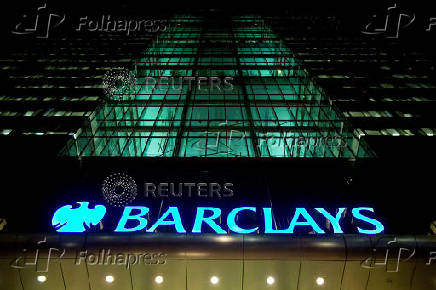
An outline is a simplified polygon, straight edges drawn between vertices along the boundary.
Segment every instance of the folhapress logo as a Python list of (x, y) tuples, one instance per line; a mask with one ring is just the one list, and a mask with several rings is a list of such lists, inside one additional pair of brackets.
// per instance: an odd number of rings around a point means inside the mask
[[(399, 272), (400, 267), (400, 263), (405, 262), (409, 260), (415, 255), (416, 251), (415, 247), (411, 246), (403, 245), (399, 243), (395, 236), (393, 239), (386, 242), (382, 239), (377, 240), (372, 252), (372, 256), (365, 259), (361, 262), (361, 267), (368, 269), (385, 268), (386, 272)], [(382, 261), (377, 261), (377, 255), (379, 246), (383, 248), (384, 252), (379, 256), (383, 257)]]
[(370, 21), (365, 27), (362, 33), (370, 35), (377, 35), (384, 34), (388, 38), (399, 38), (400, 30), (409, 26), (415, 21), (416, 16), (413, 14), (403, 13), (395, 4), (392, 6), (387, 8), (386, 13), (384, 16), (374, 15), (372, 16), (373, 20)]
[[(429, 17), (427, 16), (423, 17), (411, 12), (400, 9), (395, 3), (393, 6), (388, 7), (383, 15), (373, 15), (372, 19), (369, 23), (365, 25), (363, 30), (361, 32), (367, 35), (380, 35), (386, 38), (391, 39), (398, 39), (400, 36), (400, 32), (406, 28), (413, 25), (414, 26), (423, 25), (422, 27), (418, 27), (421, 31), (430, 32), (434, 30), (433, 27), (436, 26), (436, 17)], [(419, 18), (419, 21), (415, 21)]]
[(47, 7), (47, 4), (44, 5), (37, 8), (35, 15), (31, 16), (26, 14), (22, 15), (22, 21), (17, 24), (11, 32), (18, 35), (25, 35), (34, 34), (36, 38), (48, 38), (51, 30), (61, 25), (65, 20), (65, 14), (52, 13)]
[[(61, 258), (65, 255), (66, 249), (58, 247), (47, 247), (47, 239), (44, 235), (44, 239), (36, 242), (35, 247), (21, 249), (19, 255), (11, 261), (10, 266), (13, 268), (17, 269), (34, 268), (36, 272), (48, 272), (50, 263), (52, 259), (56, 259), (59, 262)], [(39, 255), (43, 252), (43, 255)], [(42, 256), (42, 259), (39, 258)]]

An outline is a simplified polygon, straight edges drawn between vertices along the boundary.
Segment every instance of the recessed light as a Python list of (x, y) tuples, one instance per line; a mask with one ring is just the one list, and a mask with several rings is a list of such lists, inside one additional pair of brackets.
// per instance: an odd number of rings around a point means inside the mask
[(268, 285), (273, 285), (275, 282), (275, 278), (271, 276), (268, 276), (266, 281)]
[(112, 275), (108, 275), (105, 277), (105, 281), (108, 283), (110, 283), (114, 282), (114, 277)]
[(210, 278), (210, 282), (215, 285), (219, 283), (219, 278), (217, 276), (213, 276)]
[(38, 277), (37, 275), (37, 281), (42, 283), (45, 282), (46, 282), (47, 278), (47, 277), (43, 275), (39, 275)]
[(158, 284), (159, 284), (163, 283), (163, 279), (164, 280), (162, 276), (160, 275), (159, 275), (155, 277), (154, 281)]
[(325, 281), (326, 280), (322, 277), (318, 277), (316, 280), (317, 285), (321, 286), (324, 285)]

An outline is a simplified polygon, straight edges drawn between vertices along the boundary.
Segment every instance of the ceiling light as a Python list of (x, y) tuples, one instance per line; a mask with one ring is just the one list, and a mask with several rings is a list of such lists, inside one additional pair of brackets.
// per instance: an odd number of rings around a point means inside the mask
[(110, 283), (114, 282), (114, 277), (112, 275), (108, 275), (105, 277), (105, 281), (108, 283)]
[(159, 284), (163, 283), (163, 277), (160, 275), (159, 275), (155, 277), (154, 281), (158, 284)]
[(275, 278), (271, 276), (268, 276), (266, 281), (268, 285), (273, 285), (275, 282)]
[(210, 282), (215, 285), (219, 283), (219, 278), (217, 276), (213, 276), (210, 278)]
[(326, 280), (322, 277), (318, 277), (316, 280), (317, 285), (321, 286), (324, 285), (325, 281)]
[(46, 282), (47, 278), (47, 277), (43, 275), (39, 275), (38, 277), (37, 275), (37, 281), (42, 282), (40, 283)]

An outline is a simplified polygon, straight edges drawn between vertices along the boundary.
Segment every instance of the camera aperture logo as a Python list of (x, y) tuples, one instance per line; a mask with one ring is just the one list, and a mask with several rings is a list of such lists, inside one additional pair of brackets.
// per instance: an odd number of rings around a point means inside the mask
[(136, 86), (136, 78), (134, 74), (127, 69), (123, 68), (114, 69), (108, 70), (105, 74), (103, 78), (103, 88), (106, 96), (110, 98), (117, 99), (121, 98), (125, 95), (134, 95)]
[(103, 197), (106, 202), (110, 205), (116, 207), (121, 207), (126, 205), (132, 202), (136, 198), (137, 194), (137, 187), (136, 183), (133, 178), (123, 173), (116, 173), (109, 176), (103, 181), (102, 190)]

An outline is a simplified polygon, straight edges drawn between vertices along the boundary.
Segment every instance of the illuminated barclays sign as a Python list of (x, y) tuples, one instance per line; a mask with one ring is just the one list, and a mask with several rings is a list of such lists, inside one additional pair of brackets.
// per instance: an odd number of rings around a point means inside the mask
[[(194, 222), (189, 230), (193, 233), (202, 233), (206, 227), (211, 231), (217, 234), (226, 234), (230, 232), (238, 234), (249, 234), (257, 232), (267, 234), (294, 234), (299, 227), (306, 227), (316, 234), (322, 234), (326, 233), (315, 220), (321, 218), (331, 226), (334, 234), (344, 234), (341, 224), (347, 208), (338, 208), (333, 214), (322, 208), (314, 208), (311, 215), (306, 208), (297, 207), (287, 228), (279, 229), (274, 226), (273, 211), (271, 207), (264, 207), (259, 209), (255, 207), (239, 207), (231, 209), (223, 223), (226, 227), (218, 223), (222, 218), (222, 209), (215, 207), (196, 207)], [(178, 207), (171, 206), (159, 216), (157, 220), (149, 225), (149, 218), (150, 208), (145, 206), (125, 206), (114, 231), (120, 233), (144, 231), (150, 234), (163, 227), (171, 227), (178, 233), (188, 233)], [(88, 229), (99, 224), (103, 219), (106, 213), (106, 207), (102, 205), (96, 205), (90, 209), (88, 201), (76, 202), (80, 206), (75, 208), (71, 205), (62, 206), (55, 211), (52, 220), (52, 225), (57, 232), (84, 232)], [(356, 221), (356, 228), (359, 234), (378, 234), (384, 231), (383, 223), (372, 217), (375, 209), (368, 207), (357, 207), (351, 209), (352, 218)], [(237, 222), (245, 216), (256, 217), (258, 213), (263, 213), (263, 221), (250, 227), (241, 225)]]

